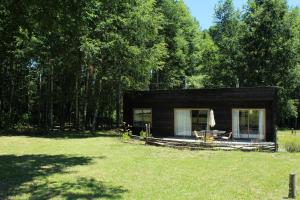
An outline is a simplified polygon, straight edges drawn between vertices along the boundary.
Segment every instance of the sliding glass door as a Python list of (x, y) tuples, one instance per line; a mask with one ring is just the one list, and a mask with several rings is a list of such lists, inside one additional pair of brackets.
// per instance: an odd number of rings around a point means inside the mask
[(207, 109), (175, 109), (174, 112), (174, 119), (175, 127), (174, 125), (175, 131), (175, 136), (192, 136), (192, 131), (196, 131), (207, 130), (208, 128), (208, 116), (209, 110)]
[(195, 131), (208, 130), (208, 110), (191, 110), (192, 116), (192, 131)]
[(232, 127), (234, 138), (245, 138), (258, 139), (263, 140), (265, 137), (265, 110), (263, 109), (233, 109), (232, 114)]
[(192, 131), (191, 130), (192, 126), (191, 119), (191, 113), (189, 109), (175, 109), (174, 113), (175, 123), (175, 135), (178, 136), (191, 136)]

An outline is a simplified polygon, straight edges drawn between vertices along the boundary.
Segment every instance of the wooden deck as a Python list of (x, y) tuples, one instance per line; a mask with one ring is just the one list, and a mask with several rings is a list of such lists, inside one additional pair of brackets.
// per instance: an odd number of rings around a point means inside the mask
[(240, 141), (213, 141), (205, 142), (202, 140), (189, 139), (179, 138), (147, 138), (146, 140), (146, 144), (151, 145), (168, 147), (180, 149), (201, 150), (224, 150), (229, 151), (231, 150), (250, 151), (272, 152), (276, 151), (276, 144), (273, 142), (262, 142)]

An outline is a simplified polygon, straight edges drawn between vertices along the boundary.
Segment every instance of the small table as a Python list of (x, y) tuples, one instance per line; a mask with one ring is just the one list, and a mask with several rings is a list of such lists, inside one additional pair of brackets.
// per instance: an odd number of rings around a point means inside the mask
[(217, 139), (222, 135), (226, 133), (226, 131), (218, 130), (202, 130), (204, 131), (200, 131), (200, 133), (204, 133), (204, 141), (206, 141), (206, 138), (211, 136), (213, 139)]
[(220, 137), (222, 135), (226, 133), (226, 131), (216, 130), (212, 130), (211, 132), (214, 138), (216, 139)]

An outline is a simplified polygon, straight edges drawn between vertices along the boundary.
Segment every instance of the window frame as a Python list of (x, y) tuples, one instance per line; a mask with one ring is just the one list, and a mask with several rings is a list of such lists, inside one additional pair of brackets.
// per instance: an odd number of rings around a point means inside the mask
[[(187, 107), (177, 107), (173, 108), (173, 129), (174, 135), (175, 137), (175, 132), (177, 124), (176, 125), (175, 110), (189, 110), (190, 112), (190, 116), (192, 121), (192, 110), (202, 110), (200, 111), (204, 110), (208, 112), (207, 115), (207, 131), (211, 130), (210, 129), (210, 127), (208, 123), (209, 123), (209, 113), (212, 108), (208, 108), (206, 107), (202, 108), (198, 108), (192, 107), (193, 108)], [(191, 122), (191, 126), (192, 128), (192, 124)]]
[[(150, 119), (151, 123), (150, 121), (150, 127), (152, 127), (152, 108), (143, 108), (137, 107), (139, 108), (133, 108), (132, 111), (132, 115), (133, 119), (132, 117), (132, 123), (133, 127), (138, 128), (145, 128), (145, 124), (144, 127), (139, 126), (135, 126), (135, 122), (134, 118), (135, 110), (150, 110), (151, 112)], [(143, 113), (144, 115), (144, 112)]]
[[(234, 121), (233, 123), (233, 112), (234, 110), (238, 110), (239, 112), (242, 111), (249, 111), (250, 113), (250, 110), (263, 111), (264, 113), (264, 130), (263, 128), (264, 132), (264, 136), (263, 140), (266, 140), (266, 136), (267, 132), (266, 133), (267, 127), (267, 123), (266, 125), (267, 120), (265, 119), (267, 119), (267, 115), (266, 108), (232, 108), (231, 111), (231, 117), (232, 123), (231, 128), (233, 132), (234, 127), (233, 126)], [(244, 134), (242, 135), (246, 135), (248, 134)], [(241, 136), (240, 138), (242, 138)], [(255, 139), (254, 137), (253, 139)]]

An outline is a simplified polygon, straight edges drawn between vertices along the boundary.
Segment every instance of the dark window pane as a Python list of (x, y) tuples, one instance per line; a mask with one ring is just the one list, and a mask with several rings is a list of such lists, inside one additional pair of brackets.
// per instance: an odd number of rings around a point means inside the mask
[(145, 126), (145, 124), (149, 124), (149, 122), (151, 126), (152, 122), (152, 113), (151, 109), (134, 109), (133, 116), (133, 126), (136, 127), (140, 127), (144, 128)]
[(207, 130), (207, 125), (208, 111), (206, 110), (194, 110), (190, 111), (192, 112), (192, 130), (194, 131)]
[(257, 110), (250, 110), (249, 113), (249, 134), (259, 134), (259, 111)]
[(240, 120), (239, 118), (240, 131), (240, 134), (248, 134), (248, 112), (245, 110), (240, 110), (239, 115)]
[(239, 118), (240, 134), (259, 134), (259, 111), (257, 110), (240, 110), (239, 113)]

